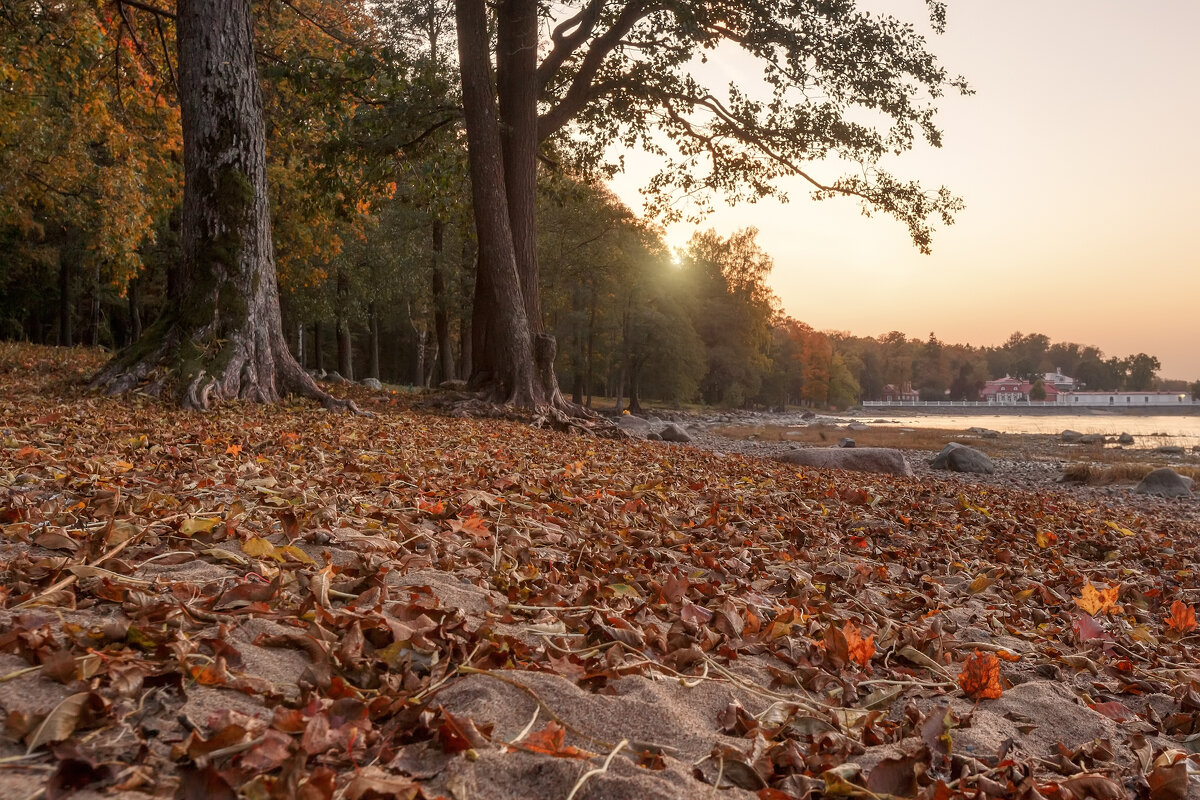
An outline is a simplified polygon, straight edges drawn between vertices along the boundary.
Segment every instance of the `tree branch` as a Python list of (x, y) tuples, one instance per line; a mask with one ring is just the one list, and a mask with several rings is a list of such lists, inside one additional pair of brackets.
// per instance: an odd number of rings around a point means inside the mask
[(538, 138), (541, 142), (559, 130), (583, 108), (593, 95), (592, 82), (607, 56), (620, 45), (623, 38), (641, 20), (649, 14), (648, 4), (640, 0), (632, 0), (623, 9), (611, 28), (593, 42), (589, 48), (565, 95), (557, 105), (538, 118)]
[(117, 0), (118, 7), (126, 5), (132, 8), (148, 12), (167, 19), (175, 20), (177, 16), (173, 13), (139, 1), (140, 0)]
[(536, 77), (539, 94), (544, 91), (553, 77), (565, 62), (592, 33), (603, 9), (604, 0), (592, 0), (589, 4), (574, 16), (556, 26), (551, 35), (554, 44), (553, 48), (536, 70)]

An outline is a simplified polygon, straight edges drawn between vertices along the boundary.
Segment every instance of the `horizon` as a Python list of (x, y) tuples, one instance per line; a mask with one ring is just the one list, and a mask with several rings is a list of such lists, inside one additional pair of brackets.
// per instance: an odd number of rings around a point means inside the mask
[[(976, 94), (937, 100), (943, 148), (921, 146), (884, 164), (900, 178), (919, 180), (928, 191), (944, 184), (967, 203), (953, 225), (936, 228), (931, 256), (921, 256), (900, 224), (889, 217), (865, 218), (852, 199), (812, 202), (797, 178), (786, 181), (791, 203), (768, 199), (731, 208), (718, 199), (714, 211), (698, 224), (667, 225), (667, 243), (683, 247), (694, 231), (714, 228), (723, 237), (745, 227), (759, 228), (759, 244), (776, 264), (768, 281), (786, 313), (818, 329), (873, 337), (895, 330), (923, 339), (932, 331), (945, 342), (999, 347), (1014, 330), (1101, 348), (1107, 358), (1147, 353), (1160, 359), (1162, 379), (1200, 379), (1200, 352), (1189, 344), (1200, 332), (1191, 305), (1200, 292), (1194, 253), (1200, 250), (1199, 201), (1190, 187), (1200, 181), (1200, 164), (1189, 152), (1190, 133), (1200, 128), (1200, 109), (1183, 101), (1200, 81), (1200, 58), (1188, 38), (1200, 24), (1200, 4), (1169, 0), (1150, 9), (1109, 1), (1068, 0), (1049, 6), (1027, 0), (1003, 4), (950, 2), (945, 35), (930, 32), (923, 0), (879, 0), (870, 4), (918, 26), (949, 73), (964, 75)], [(629, 153), (627, 170), (609, 185), (635, 211), (642, 210), (639, 179), (654, 163), (640, 153)], [(703, 68), (714, 90), (741, 76), (739, 59), (722, 53)], [(822, 179), (832, 179), (843, 172), (833, 165), (815, 165)]]

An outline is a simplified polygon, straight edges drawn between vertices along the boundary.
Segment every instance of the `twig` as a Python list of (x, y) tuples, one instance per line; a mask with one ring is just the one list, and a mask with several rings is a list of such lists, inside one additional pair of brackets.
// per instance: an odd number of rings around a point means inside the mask
[(613, 759), (628, 743), (627, 739), (622, 739), (609, 754), (601, 767), (590, 770), (582, 775), (576, 783), (565, 800), (574, 800), (574, 797), (588, 779), (593, 776), (606, 773)]

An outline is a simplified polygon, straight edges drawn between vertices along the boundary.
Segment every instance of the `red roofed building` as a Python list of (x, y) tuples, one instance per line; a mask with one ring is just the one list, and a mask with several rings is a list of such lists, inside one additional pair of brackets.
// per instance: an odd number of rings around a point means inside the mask
[(905, 383), (902, 387), (898, 388), (891, 383), (883, 387), (883, 400), (886, 402), (917, 402), (920, 398), (919, 392), (912, 388), (911, 384)]
[[(1003, 404), (1029, 401), (1033, 386), (1031, 382), (1007, 376), (1006, 377), (986, 382), (981, 394), (984, 401), (990, 403)], [(1051, 383), (1043, 383), (1043, 388), (1045, 392), (1045, 402), (1057, 402), (1060, 391)]]

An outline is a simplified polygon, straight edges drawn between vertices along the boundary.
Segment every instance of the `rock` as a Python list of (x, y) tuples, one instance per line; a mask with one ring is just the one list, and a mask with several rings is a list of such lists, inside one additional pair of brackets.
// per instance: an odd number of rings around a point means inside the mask
[(652, 431), (645, 435), (647, 440), (656, 441), (662, 441), (663, 437), (659, 434)]
[(984, 453), (974, 448), (950, 441), (943, 449), (930, 463), (932, 468), (959, 472), (981, 474), (992, 474), (995, 470), (992, 460)]
[(776, 460), (795, 465), (831, 469), (838, 469), (909, 476), (913, 474), (912, 469), (900, 451), (893, 448), (865, 447), (863, 448), (804, 448), (788, 451), (777, 456)]
[(360, 383), (368, 388), (379, 391), (383, 389), (382, 383), (377, 378), (369, 377), (362, 380)]
[(1130, 445), (1134, 444), (1134, 437), (1126, 432), (1122, 432), (1118, 437), (1117, 442), (1122, 445)]
[(1073, 430), (1068, 429), (1061, 432), (1060, 437), (1063, 442), (1070, 443), (1077, 443), (1082, 438), (1083, 434)]
[(1087, 445), (1104, 444), (1106, 440), (1104, 435), (1100, 434), (1086, 434), (1079, 437), (1077, 444)]
[(843, 437), (839, 442), (838, 446), (842, 448), (854, 448), (856, 444), (854, 439), (846, 437)]
[(859, 422), (853, 422), (846, 426), (849, 430), (858, 431), (864, 431), (869, 430), (869, 426), (867, 424)]
[(459, 379), (450, 379), (440, 383), (438, 388), (445, 390), (456, 391), (465, 391), (467, 388), (467, 381)]
[(651, 427), (643, 418), (628, 414), (623, 414), (615, 418), (615, 421), (618, 426), (630, 433), (644, 437), (651, 432)]
[(662, 424), (662, 421), (659, 417), (652, 415), (645, 417), (646, 422), (652, 425), (657, 425)]
[(337, 371), (335, 370), (327, 373), (325, 380), (335, 383), (343, 383), (348, 381)]
[(308, 372), (314, 379), (319, 380), (325, 380), (327, 374), (324, 369), (309, 369)]
[(998, 431), (981, 427), (970, 427), (968, 432), (979, 436), (983, 438), (998, 438), (1000, 434)]
[(659, 433), (661, 440), (671, 442), (691, 442), (691, 437), (683, 428), (676, 424), (672, 423), (665, 426)]
[(1142, 494), (1149, 494), (1167, 497), (1182, 497), (1190, 495), (1193, 482), (1191, 478), (1179, 475), (1176, 471), (1170, 468), (1159, 468), (1151, 472), (1140, 482), (1135, 491)]
[(1182, 446), (1161, 446), (1155, 448), (1153, 452), (1166, 455), (1184, 455), (1186, 451)]
[(801, 420), (811, 420), (817, 416), (813, 411), (807, 410), (802, 412), (800, 416)]

